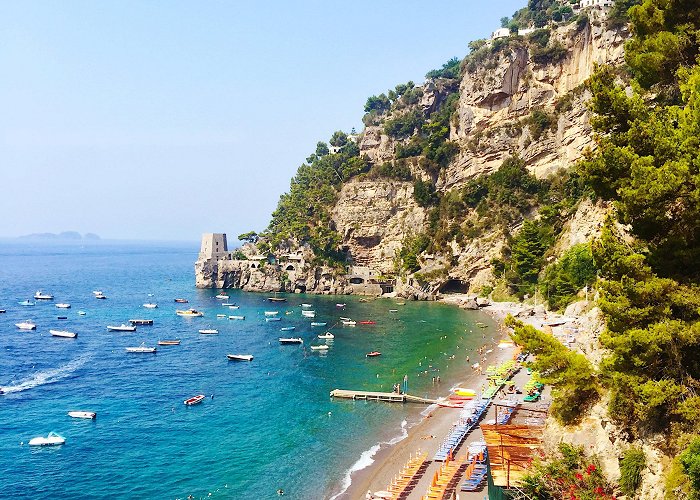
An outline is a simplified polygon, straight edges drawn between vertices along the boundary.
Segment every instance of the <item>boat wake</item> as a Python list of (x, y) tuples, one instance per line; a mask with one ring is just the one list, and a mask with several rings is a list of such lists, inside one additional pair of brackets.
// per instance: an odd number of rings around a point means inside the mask
[(374, 463), (374, 455), (380, 450), (383, 445), (387, 445), (391, 446), (396, 444), (404, 439), (408, 436), (408, 422), (404, 419), (401, 423), (401, 434), (387, 441), (381, 442), (374, 445), (369, 449), (363, 452), (358, 460), (347, 471), (343, 479), (340, 491), (328, 499), (331, 500), (335, 500), (344, 494), (348, 489), (353, 481), (351, 477), (353, 473), (366, 468)]
[(36, 387), (57, 382), (62, 380), (68, 377), (86, 363), (92, 357), (83, 355), (68, 362), (60, 367), (48, 369), (34, 373), (24, 380), (15, 383), (11, 385), (0, 387), (3, 393), (7, 394), (25, 391)]

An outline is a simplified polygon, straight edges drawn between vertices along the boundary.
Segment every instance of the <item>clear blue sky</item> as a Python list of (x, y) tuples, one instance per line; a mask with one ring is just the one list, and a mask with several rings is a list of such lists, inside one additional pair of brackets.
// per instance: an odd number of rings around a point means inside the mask
[(422, 83), (424, 74), (454, 56), (464, 57), (468, 41), (488, 36), (501, 19), (524, 5), (525, 0), (415, 2), (407, 1), (292, 2), (176, 1), (23, 1), (0, 2), (0, 210), (0, 236), (71, 230), (99, 233), (103, 238), (197, 240), (202, 232), (226, 232), (234, 236), (249, 229), (264, 230), (281, 193), (318, 140), (327, 140), (335, 130), (360, 129), (365, 99), (409, 80)]

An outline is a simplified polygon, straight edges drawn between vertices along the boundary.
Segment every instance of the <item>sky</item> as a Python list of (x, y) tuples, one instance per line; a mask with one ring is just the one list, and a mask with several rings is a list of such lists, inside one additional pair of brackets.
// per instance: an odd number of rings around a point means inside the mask
[(68, 231), (92, 232), (109, 239), (198, 241), (203, 232), (227, 232), (231, 241), (242, 232), (264, 229), (289, 181), (319, 140), (327, 141), (335, 130), (362, 129), (363, 106), (368, 96), (378, 94), (407, 81), (423, 82), (425, 73), (452, 58), (466, 56), (468, 41), (489, 36), (501, 19), (526, 4), (525, 0), (445, 1), (440, 2), (356, 0), (350, 2), (294, 1), (239, 2), (235, 1), (27, 1), (0, 1), (0, 237), (14, 237), (31, 233)]

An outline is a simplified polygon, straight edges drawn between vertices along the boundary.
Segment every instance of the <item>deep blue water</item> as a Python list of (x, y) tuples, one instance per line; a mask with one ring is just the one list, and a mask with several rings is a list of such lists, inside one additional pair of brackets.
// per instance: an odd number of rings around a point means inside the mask
[[(229, 291), (230, 301), (241, 305), (236, 312), (222, 306), (215, 290), (194, 289), (193, 265), (198, 250), (195, 244), (32, 244), (0, 242), (0, 308), (8, 311), (0, 316), (0, 385), (7, 393), (0, 397), (0, 496), (4, 498), (188, 498), (277, 498), (276, 489), (283, 488), (287, 498), (327, 498), (338, 492), (346, 473), (368, 448), (402, 434), (402, 422), (416, 422), (420, 408), (408, 405), (330, 401), (329, 391), (338, 388), (388, 391), (407, 374), (410, 393), (429, 396), (446, 391), (450, 383), (467, 370), (466, 357), (482, 340), (469, 334), (475, 321), (490, 321), (481, 315), (438, 304), (410, 303), (402, 306), (387, 298), (360, 304), (356, 298), (289, 294), (289, 302), (275, 305), (266, 302), (266, 295)], [(54, 448), (29, 448), (27, 440), (54, 430), (68, 439), (65, 445)], [(139, 327), (135, 333), (108, 332), (105, 325), (125, 322), (132, 318), (151, 318), (155, 325)], [(130, 354), (124, 348), (180, 337), (180, 346), (158, 347), (157, 354)], [(327, 354), (309, 351), (308, 345), (323, 343), (314, 337), (330, 328), (336, 336)], [(55, 295), (55, 300), (23, 308), (17, 302), (30, 298), (38, 288)], [(300, 313), (302, 301), (313, 304), (317, 321), (329, 321), (329, 328), (313, 327)], [(375, 326), (333, 327), (340, 316), (377, 321)], [(71, 410), (90, 410), (98, 413), (96, 421), (72, 419), (65, 414)], [(202, 318), (178, 318), (175, 308), (194, 307), (206, 313)], [(50, 327), (78, 332), (77, 340), (50, 337)], [(251, 363), (227, 361), (226, 353), (250, 353), (256, 357)], [(279, 336), (302, 336), (305, 346), (280, 346)], [(185, 407), (182, 400), (200, 393), (209, 397), (199, 406)], [(33, 318), (37, 331), (19, 331), (13, 324)], [(280, 310), (281, 322), (264, 322), (265, 310)], [(216, 318), (216, 313), (246, 315), (245, 322)], [(220, 335), (199, 335), (199, 328), (218, 328)], [(90, 291), (101, 289), (109, 299), (96, 301)], [(367, 359), (365, 352), (380, 350), (383, 356)], [(70, 310), (55, 309), (57, 302), (70, 302)], [(189, 305), (174, 304), (175, 296), (189, 299)], [(158, 309), (144, 309), (142, 303), (158, 302)], [(431, 382), (437, 373), (442, 377), (441, 388)], [(283, 326), (296, 326), (295, 332), (279, 332)], [(342, 311), (335, 306), (338, 301), (348, 303)]]

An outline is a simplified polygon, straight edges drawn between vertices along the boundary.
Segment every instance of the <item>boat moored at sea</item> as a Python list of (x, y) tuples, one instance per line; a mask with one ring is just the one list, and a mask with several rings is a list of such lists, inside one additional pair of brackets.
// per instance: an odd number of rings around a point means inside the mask
[(55, 307), (61, 309), (67, 309), (71, 308), (71, 304), (67, 303), (59, 303), (55, 304)]
[(95, 419), (96, 417), (96, 413), (94, 412), (82, 411), (69, 411), (67, 415), (73, 418), (90, 419)]
[(175, 298), (174, 301), (176, 303), (188, 303), (188, 300), (184, 298)]
[(157, 303), (144, 303), (143, 306), (144, 308), (153, 309), (158, 307)]
[(375, 325), (376, 323), (375, 321), (367, 320), (366, 320), (359, 321), (359, 324), (362, 325)]
[(217, 334), (219, 333), (218, 330), (214, 329), (202, 329), (198, 331), (201, 334)]
[(176, 310), (176, 314), (180, 316), (187, 317), (199, 317), (203, 316), (203, 313), (192, 308), (191, 309), (185, 310)]
[(311, 310), (302, 310), (301, 312), (302, 316), (310, 318), (314, 318), (315, 316), (315, 311)]
[(38, 290), (34, 295), (34, 299), (39, 300), (53, 300), (54, 296), (50, 294), (46, 293), (44, 293), (40, 290)]
[(195, 396), (188, 399), (184, 400), (184, 405), (189, 406), (195, 405), (200, 403), (205, 399), (205, 395), (201, 394)]
[(381, 355), (381, 352), (377, 351), (373, 351), (366, 354), (366, 357), (376, 357)]
[(279, 330), (282, 331), (291, 331), (295, 330), (295, 326), (290, 326), (288, 327), (283, 327)]
[(310, 348), (311, 350), (315, 350), (319, 351), (328, 350), (329, 348), (329, 346), (324, 344), (322, 345), (311, 345)]
[(264, 315), (267, 316), (277, 316), (279, 313), (279, 311), (264, 311)]
[(108, 325), (107, 328), (108, 331), (131, 332), (132, 332), (136, 331), (136, 327), (124, 324), (120, 324), (122, 325)]
[(25, 300), (17, 303), (20, 305), (23, 306), (35, 306), (35, 302), (33, 302), (29, 300)]
[(303, 339), (299, 338), (280, 338), (278, 339), (280, 344), (303, 344)]
[(175, 339), (171, 340), (160, 340), (156, 343), (161, 346), (167, 346), (180, 345), (181, 341), (178, 339)]
[(64, 330), (55, 330), (51, 329), (49, 331), (52, 336), (64, 338), (77, 338), (77, 333)]
[(319, 335), (318, 336), (319, 339), (334, 339), (334, 335), (330, 332), (326, 332), (325, 334)]
[(229, 295), (221, 293), (222, 294), (218, 294), (214, 297), (217, 299), (221, 299), (224, 300), (229, 298)]
[(227, 354), (227, 358), (232, 361), (252, 361), (253, 359), (253, 355), (247, 354)]
[(81, 310), (79, 310), (78, 313), (78, 315), (82, 316), (86, 315), (86, 312)]
[(281, 321), (281, 318), (277, 317), (266, 317), (265, 320), (267, 322), (274, 322)]
[(42, 436), (33, 438), (27, 443), (31, 446), (48, 446), (63, 445), (66, 441), (64, 437), (54, 432), (51, 432), (45, 437)]
[(229, 318), (227, 319), (232, 320), (245, 320), (245, 316), (243, 315), (231, 315), (227, 317)]
[(341, 322), (343, 326), (356, 326), (357, 323), (355, 321), (351, 320), (344, 320)]
[(308, 308), (312, 307), (312, 304), (304, 303), (302, 303), (301, 306), (303, 308)]
[(21, 330), (35, 330), (36, 328), (36, 324), (31, 320), (26, 320), (15, 324), (16, 327)]
[(94, 295), (94, 298), (97, 299), (103, 300), (107, 299), (107, 296), (100, 292), (100, 293)]
[(126, 347), (126, 352), (135, 353), (156, 353), (157, 348), (153, 347), (149, 347), (144, 344), (146, 343), (142, 343), (140, 346), (136, 347)]
[(327, 322), (311, 322), (310, 326), (311, 325), (313, 327), (323, 327), (327, 325)]
[(153, 325), (154, 321), (155, 320), (149, 319), (130, 319), (129, 322), (132, 326), (149, 326)]

